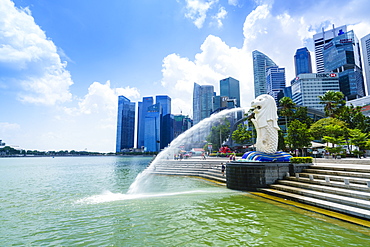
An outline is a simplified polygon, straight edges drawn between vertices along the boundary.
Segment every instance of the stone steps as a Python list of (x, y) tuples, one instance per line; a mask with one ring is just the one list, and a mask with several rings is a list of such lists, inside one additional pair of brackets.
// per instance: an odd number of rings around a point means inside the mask
[[(273, 184), (275, 185), (271, 185), (271, 188), (278, 190), (280, 190), (297, 194), (325, 200), (350, 206), (358, 207), (370, 210), (370, 201), (367, 199), (361, 199), (355, 198), (350, 194), (347, 195), (349, 196), (338, 195), (333, 189), (332, 191), (326, 190), (323, 192), (315, 190), (309, 189), (310, 187), (306, 188), (308, 189), (304, 189), (301, 187), (293, 187), (292, 184), (285, 185), (281, 184)], [(369, 195), (367, 195), (368, 199)], [(333, 192), (335, 193), (330, 193)]]
[(261, 191), (266, 193), (285, 198), (301, 202), (309, 205), (313, 205), (319, 207), (353, 216), (366, 219), (370, 219), (370, 210), (363, 209), (361, 208), (344, 205), (340, 203), (336, 203), (325, 200), (320, 199), (306, 196), (304, 196), (294, 193), (272, 189), (261, 189)]
[(174, 166), (156, 166), (155, 170), (152, 171), (153, 174), (169, 175), (188, 176), (197, 176), (216, 181), (223, 183), (226, 183), (226, 176), (222, 176), (221, 170), (221, 166), (215, 166), (211, 168), (201, 168), (194, 166), (172, 165)]
[(290, 180), (282, 180), (278, 181), (278, 184), (295, 187), (305, 189), (313, 190), (317, 191), (322, 192), (339, 195), (346, 196), (350, 195), (353, 198), (361, 199), (366, 200), (370, 200), (370, 193), (370, 192), (358, 191), (359, 190), (346, 189), (330, 186), (325, 186), (314, 184), (303, 182), (299, 182), (293, 178), (287, 178)]
[(330, 175), (337, 176), (349, 176), (353, 177), (366, 178), (370, 179), (370, 173), (358, 172), (343, 171), (337, 170), (331, 170), (313, 169), (305, 169), (304, 172), (306, 173), (310, 173)]
[(262, 192), (312, 205), (366, 219), (370, 219), (370, 166), (352, 165), (323, 165), (313, 165), (309, 168), (304, 170), (300, 173), (293, 174), (296, 176), (287, 176), (285, 179), (279, 180), (274, 184), (270, 185), (270, 188), (264, 188), (258, 189)]
[(355, 178), (347, 176), (343, 176), (329, 175), (324, 174), (306, 173), (299, 173), (299, 177), (307, 178), (311, 177), (308, 175), (312, 175), (314, 179), (320, 179), (322, 180), (329, 179), (329, 181), (343, 182), (344, 184), (344, 180), (347, 179), (349, 180), (349, 183), (356, 183), (360, 184), (367, 185), (367, 182), (370, 181), (369, 179), (363, 178)]
[(347, 184), (343, 182), (333, 181), (327, 182), (326, 180), (322, 179), (317, 179), (313, 178), (312, 181), (310, 178), (300, 177), (288, 177), (287, 179), (298, 181), (306, 183), (316, 184), (318, 185), (329, 186), (338, 188), (342, 188), (346, 189), (362, 191), (367, 192), (369, 191), (369, 187), (368, 186), (356, 183), (350, 183), (350, 182)]

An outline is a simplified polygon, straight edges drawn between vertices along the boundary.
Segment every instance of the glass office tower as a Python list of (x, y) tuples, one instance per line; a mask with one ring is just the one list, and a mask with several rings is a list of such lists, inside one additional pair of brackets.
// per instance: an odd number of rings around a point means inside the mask
[(157, 95), (156, 98), (156, 103), (160, 103), (162, 108), (162, 115), (164, 116), (168, 114), (171, 114), (171, 98), (169, 96), (165, 95)]
[(311, 57), (310, 53), (306, 47), (298, 49), (297, 50), (295, 54), (294, 59), (294, 60), (296, 76), (300, 74), (308, 73), (312, 73), (312, 68)]
[(145, 121), (144, 125), (145, 133), (144, 143), (145, 151), (150, 152), (159, 152), (160, 150), (161, 125), (161, 113), (162, 111), (160, 102), (148, 107), (145, 117)]
[(321, 30), (323, 31), (318, 33), (313, 36), (314, 41), (315, 53), (316, 69), (318, 74), (319, 73), (325, 72), (324, 66), (323, 51), (324, 46), (337, 36), (347, 32), (347, 27), (346, 25), (338, 27), (339, 28), (334, 28), (334, 24), (332, 29), (327, 31)]
[(256, 50), (252, 52), (253, 62), (254, 81), (254, 85), (255, 97), (257, 97), (262, 94), (266, 94), (267, 93), (266, 84), (266, 69), (269, 67), (273, 66), (277, 66), (270, 58), (261, 52), (260, 52)]
[(165, 95), (159, 95), (157, 96), (156, 97), (156, 103), (161, 105), (162, 110), (161, 115), (161, 130), (160, 145), (160, 149), (167, 147), (169, 143), (173, 140), (174, 136), (174, 131), (173, 127), (174, 121), (173, 115), (171, 115), (171, 99), (169, 96)]
[(280, 68), (276, 66), (271, 67), (267, 68), (266, 73), (266, 84), (267, 94), (271, 95), (275, 100), (277, 106), (279, 104), (280, 97), (284, 97), (283, 96), (283, 92), (286, 84), (285, 77), (285, 68)]
[(135, 120), (135, 103), (131, 101), (124, 96), (118, 96), (118, 104), (117, 125), (116, 148), (116, 152), (120, 152), (125, 149), (129, 149), (134, 147), (134, 142)]
[(144, 147), (145, 129), (145, 117), (148, 107), (153, 105), (153, 97), (143, 97), (143, 98), (142, 102), (138, 102), (138, 112), (137, 131), (137, 148), (142, 148)]
[(214, 95), (214, 87), (211, 85), (200, 85), (196, 83), (194, 83), (193, 98), (193, 117), (194, 125), (201, 121), (203, 119), (209, 117), (212, 111), (212, 98)]
[(220, 95), (221, 97), (226, 96), (229, 98), (227, 99), (236, 99), (236, 107), (240, 107), (240, 92), (239, 81), (231, 77), (219, 81), (221, 82), (220, 83)]
[(325, 72), (336, 72), (339, 76), (339, 80), (340, 90), (345, 96), (347, 100), (351, 100), (365, 96), (365, 91), (362, 71), (360, 50), (359, 41), (352, 30), (334, 38), (328, 43), (324, 46), (323, 51), (323, 56)]

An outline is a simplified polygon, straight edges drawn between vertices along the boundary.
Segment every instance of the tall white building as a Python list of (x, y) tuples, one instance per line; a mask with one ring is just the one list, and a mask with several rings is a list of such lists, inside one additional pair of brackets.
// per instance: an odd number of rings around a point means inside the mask
[(347, 27), (346, 25), (338, 27), (339, 28), (334, 28), (333, 24), (333, 29), (326, 31), (322, 30), (322, 32), (318, 33), (313, 36), (314, 42), (315, 51), (315, 55), (316, 67), (317, 73), (321, 73), (325, 72), (324, 68), (323, 51), (325, 44), (329, 43), (333, 38), (337, 37), (337, 36), (347, 32)]
[(324, 112), (324, 105), (320, 103), (319, 96), (324, 95), (328, 91), (340, 91), (339, 84), (339, 78), (338, 73), (307, 73), (305, 74), (299, 74), (296, 79), (292, 81), (292, 96), (293, 102), (299, 105), (304, 106), (318, 110)]
[(370, 34), (367, 35), (361, 39), (361, 43), (363, 62), (363, 71), (365, 74), (365, 80), (367, 88), (367, 95), (370, 95)]

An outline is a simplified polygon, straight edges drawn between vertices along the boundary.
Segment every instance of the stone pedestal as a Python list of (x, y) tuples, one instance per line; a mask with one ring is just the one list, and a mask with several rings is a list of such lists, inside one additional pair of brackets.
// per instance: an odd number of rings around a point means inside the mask
[(293, 176), (297, 173), (302, 172), (303, 169), (307, 168), (312, 165), (311, 163), (305, 164), (279, 163), (271, 162), (231, 162), (226, 165), (226, 175), (227, 187), (231, 189), (240, 190), (251, 191), (255, 191), (259, 188), (268, 187), (268, 185), (275, 183), (279, 179), (283, 179), (288, 173)]

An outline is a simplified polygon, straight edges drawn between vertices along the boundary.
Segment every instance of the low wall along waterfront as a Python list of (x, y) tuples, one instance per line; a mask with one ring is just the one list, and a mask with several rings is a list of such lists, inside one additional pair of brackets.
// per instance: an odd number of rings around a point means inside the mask
[(312, 165), (311, 163), (305, 164), (279, 163), (267, 162), (232, 162), (227, 164), (226, 169), (226, 182), (228, 188), (238, 190), (255, 191), (259, 188), (268, 187), (268, 185), (275, 183), (277, 180), (282, 179), (288, 175), (293, 175), (300, 172), (304, 169), (309, 167)]

